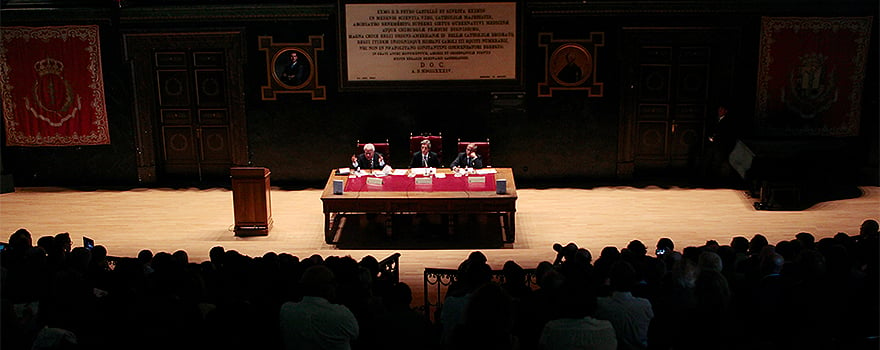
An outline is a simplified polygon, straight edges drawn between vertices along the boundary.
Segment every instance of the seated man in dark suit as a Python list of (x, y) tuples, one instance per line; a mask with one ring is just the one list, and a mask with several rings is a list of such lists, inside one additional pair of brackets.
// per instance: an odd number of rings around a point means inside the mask
[(352, 160), (352, 168), (359, 169), (382, 169), (386, 164), (383, 156), (381, 153), (375, 152), (375, 146), (370, 143), (363, 145), (364, 153), (357, 155), (352, 155), (351, 162)]
[(476, 144), (470, 143), (466, 148), (465, 152), (459, 153), (455, 160), (452, 162), (451, 166), (452, 170), (456, 170), (460, 168), (469, 168), (480, 169), (484, 166), (480, 157), (476, 152), (477, 148)]
[(437, 154), (435, 152), (431, 152), (431, 142), (427, 139), (421, 141), (420, 146), (420, 151), (414, 153), (410, 166), (410, 168), (415, 168), (428, 167), (435, 168), (440, 167), (439, 159)]

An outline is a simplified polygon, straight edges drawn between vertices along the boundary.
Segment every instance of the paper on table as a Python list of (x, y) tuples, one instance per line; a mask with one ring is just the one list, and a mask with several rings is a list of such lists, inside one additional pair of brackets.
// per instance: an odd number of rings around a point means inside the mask
[(405, 169), (394, 169), (392, 173), (392, 175), (407, 175), (407, 170)]
[(488, 168), (486, 169), (480, 169), (476, 170), (476, 174), (483, 175), (490, 174), (494, 174), (498, 172), (493, 168)]

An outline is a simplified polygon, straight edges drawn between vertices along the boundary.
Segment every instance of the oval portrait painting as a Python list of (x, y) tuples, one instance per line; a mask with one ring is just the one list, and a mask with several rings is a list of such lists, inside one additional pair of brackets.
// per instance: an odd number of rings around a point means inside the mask
[(280, 84), (289, 88), (298, 88), (303, 86), (308, 83), (311, 78), (310, 60), (307, 54), (300, 50), (296, 49), (286, 49), (278, 52), (275, 57), (274, 64), (274, 77)]
[(591, 54), (581, 45), (569, 43), (558, 47), (553, 53), (550, 58), (550, 63), (549, 72), (556, 83), (563, 86), (578, 86), (584, 83), (591, 75), (593, 63)]

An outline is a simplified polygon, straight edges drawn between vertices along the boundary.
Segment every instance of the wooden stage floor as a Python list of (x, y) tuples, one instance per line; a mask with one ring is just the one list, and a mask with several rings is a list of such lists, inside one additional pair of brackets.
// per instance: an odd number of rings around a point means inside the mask
[[(661, 236), (672, 238), (678, 251), (687, 246), (699, 246), (711, 239), (727, 245), (735, 235), (750, 238), (757, 233), (765, 235), (771, 243), (793, 239), (795, 234), (802, 231), (813, 233), (817, 240), (843, 231), (855, 236), (862, 221), (869, 218), (880, 219), (880, 187), (858, 186), (861, 196), (818, 203), (802, 211), (760, 211), (753, 208), (753, 200), (740, 190), (646, 186), (642, 187), (611, 186), (588, 188), (518, 189), (516, 243), (470, 246), (465, 238), (442, 235), (443, 229), (422, 233), (412, 225), (393, 241), (371, 232), (340, 247), (324, 244), (321, 189), (289, 190), (272, 187), (271, 198), (274, 226), (268, 236), (240, 238), (233, 235), (232, 191), (225, 189), (182, 189), (80, 190), (61, 188), (16, 188), (15, 192), (0, 195), (0, 240), (6, 241), (11, 233), (20, 228), (28, 228), (35, 242), (41, 236), (69, 231), (76, 247), (81, 245), (81, 237), (86, 236), (107, 247), (110, 255), (133, 257), (142, 249), (171, 252), (181, 249), (187, 251), (191, 261), (199, 262), (207, 259), (210, 248), (219, 245), (253, 257), (269, 252), (286, 252), (303, 258), (314, 254), (360, 257), (372, 255), (380, 259), (396, 252), (400, 253), (401, 279), (413, 287), (415, 304), (420, 302), (424, 267), (455, 268), (473, 250), (479, 249), (486, 254), (492, 267), (499, 270), (507, 259), (516, 261), (525, 268), (533, 268), (541, 261), (555, 259), (552, 244), (573, 242), (590, 250), (596, 259), (604, 246), (624, 247), (630, 240), (641, 239), (651, 250)], [(491, 221), (471, 218), (480, 227), (494, 228)], [(442, 221), (426, 217), (427, 227), (438, 227)]]

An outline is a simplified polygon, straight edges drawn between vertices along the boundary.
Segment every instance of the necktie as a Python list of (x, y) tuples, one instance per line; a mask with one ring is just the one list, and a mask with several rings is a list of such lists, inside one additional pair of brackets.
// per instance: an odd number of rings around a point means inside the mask
[(373, 167), (373, 160), (371, 157), (370, 161), (369, 165), (370, 164), (369, 168), (372, 169)]
[(424, 167), (427, 167), (428, 165), (428, 160), (427, 156), (423, 156), (423, 163)]

